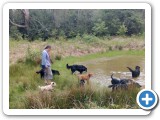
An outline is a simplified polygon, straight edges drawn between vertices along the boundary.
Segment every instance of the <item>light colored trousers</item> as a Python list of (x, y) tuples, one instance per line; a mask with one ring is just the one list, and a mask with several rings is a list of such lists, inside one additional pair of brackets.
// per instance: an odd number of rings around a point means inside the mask
[(45, 70), (44, 79), (47, 80), (52, 80), (53, 79), (53, 75), (52, 72), (51, 67), (47, 67)]

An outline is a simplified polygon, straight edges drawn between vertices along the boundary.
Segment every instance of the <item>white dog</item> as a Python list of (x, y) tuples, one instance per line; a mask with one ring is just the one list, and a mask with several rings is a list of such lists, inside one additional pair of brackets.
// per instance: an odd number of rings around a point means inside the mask
[(56, 83), (55, 82), (51, 82), (50, 85), (42, 86), (38, 86), (42, 92), (46, 90), (47, 91), (52, 91), (53, 89), (56, 85)]

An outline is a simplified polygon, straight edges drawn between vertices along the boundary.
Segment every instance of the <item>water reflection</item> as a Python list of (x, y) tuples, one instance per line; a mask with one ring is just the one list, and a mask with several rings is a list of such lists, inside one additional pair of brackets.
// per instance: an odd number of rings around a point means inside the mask
[(84, 62), (79, 63), (77, 64), (82, 64), (88, 67), (88, 72), (93, 72), (94, 74), (94, 75), (91, 79), (91, 81), (93, 81), (101, 85), (105, 85), (107, 86), (109, 85), (111, 80), (110, 76), (113, 72), (115, 78), (132, 78), (131, 76), (131, 72), (126, 68), (127, 66), (132, 68), (134, 69), (136, 65), (140, 66), (141, 68), (141, 72), (139, 77), (134, 79), (135, 80), (141, 85), (144, 86), (145, 84), (145, 61), (144, 57), (140, 56), (118, 56), (120, 57), (104, 58), (96, 59)]

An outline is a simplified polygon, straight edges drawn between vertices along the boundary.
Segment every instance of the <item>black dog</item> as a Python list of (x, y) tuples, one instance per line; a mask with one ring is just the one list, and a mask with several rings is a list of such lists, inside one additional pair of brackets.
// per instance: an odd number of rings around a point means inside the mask
[(122, 84), (118, 83), (120, 84), (116, 84), (110, 85), (107, 87), (112, 88), (112, 90), (113, 92), (116, 88), (116, 90), (119, 89), (126, 89), (124, 90), (128, 89), (128, 85), (126, 84)]
[(121, 79), (120, 82), (120, 84), (129, 84), (127, 85), (132, 84), (139, 88), (142, 87), (141, 85), (133, 80), (129, 79)]
[(140, 74), (140, 68), (141, 67), (137, 66), (136, 65), (135, 70), (133, 70), (129, 67), (127, 67), (130, 71), (132, 74), (132, 78), (138, 77)]
[[(40, 69), (42, 70), (35, 72), (38, 74), (40, 74), (42, 80), (43, 77), (44, 79), (44, 73), (45, 75), (44, 69)], [(60, 75), (59, 71), (55, 70), (52, 70), (53, 77), (55, 75)]]
[(113, 77), (113, 73), (111, 76), (112, 81), (111, 79), (111, 83), (114, 84), (119, 84), (120, 82), (118, 79), (114, 78)]
[(66, 64), (67, 69), (71, 69), (72, 74), (76, 71), (80, 72), (81, 75), (84, 71), (87, 72), (87, 68), (85, 66), (81, 65), (74, 65), (68, 66), (70, 65)]
[(120, 83), (120, 80), (119, 80), (115, 78), (113, 78), (113, 73), (111, 76), (112, 81), (111, 79), (111, 84), (113, 84), (108, 86), (110, 89), (112, 86), (112, 90), (113, 92), (116, 87), (117, 89), (117, 85), (121, 84)]
[(113, 92), (116, 88), (116, 91), (118, 89), (122, 89), (127, 90), (129, 85), (131, 85), (138, 88), (142, 87), (140, 84), (130, 79), (123, 79), (119, 80), (119, 84), (117, 81), (117, 84), (113, 84), (108, 86), (110, 89), (111, 87)]
[(132, 84), (133, 85), (139, 88), (142, 87), (139, 83), (132, 81), (134, 80), (128, 79), (123, 79), (119, 80), (115, 78), (113, 78), (113, 73), (111, 76), (112, 81), (111, 79), (111, 84), (113, 84), (108, 86), (110, 89), (111, 87), (113, 92), (114, 90), (119, 88), (122, 89), (128, 89), (128, 86)]

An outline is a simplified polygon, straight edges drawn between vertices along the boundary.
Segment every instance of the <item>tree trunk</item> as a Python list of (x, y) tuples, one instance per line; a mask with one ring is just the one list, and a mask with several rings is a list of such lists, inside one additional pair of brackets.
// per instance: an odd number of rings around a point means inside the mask
[(24, 20), (26, 28), (27, 31), (29, 27), (29, 20), (30, 18), (29, 13), (29, 9), (22, 9), (23, 14), (24, 16)]
[(29, 13), (29, 9), (23, 9), (20, 11), (22, 11), (24, 18), (24, 25), (22, 25), (15, 23), (10, 19), (9, 20), (11, 24), (17, 26), (17, 27), (21, 27), (26, 29), (26, 31), (28, 31), (29, 25), (30, 16)]

